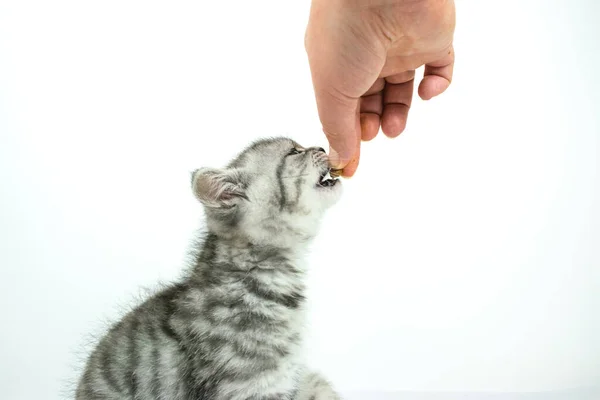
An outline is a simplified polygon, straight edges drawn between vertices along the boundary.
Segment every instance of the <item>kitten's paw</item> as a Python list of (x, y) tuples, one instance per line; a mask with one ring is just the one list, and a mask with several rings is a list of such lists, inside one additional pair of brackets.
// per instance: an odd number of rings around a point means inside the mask
[(340, 396), (335, 392), (331, 384), (321, 375), (317, 373), (310, 373), (305, 377), (297, 400), (342, 400)]
[(320, 390), (312, 394), (309, 400), (342, 400), (340, 396), (335, 392), (334, 392), (332, 388), (329, 388), (325, 390)]

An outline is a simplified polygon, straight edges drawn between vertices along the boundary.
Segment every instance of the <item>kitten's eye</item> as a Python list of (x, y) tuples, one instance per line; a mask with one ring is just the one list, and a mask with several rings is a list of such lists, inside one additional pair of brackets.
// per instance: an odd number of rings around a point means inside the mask
[(300, 154), (301, 152), (301, 151), (295, 148), (292, 148), (288, 154), (286, 155), (290, 156), (288, 155), (293, 155)]

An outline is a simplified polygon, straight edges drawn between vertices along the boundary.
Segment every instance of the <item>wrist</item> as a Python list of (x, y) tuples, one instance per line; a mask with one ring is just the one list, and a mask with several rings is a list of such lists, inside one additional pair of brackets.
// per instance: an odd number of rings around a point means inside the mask
[(410, 32), (405, 32), (407, 26), (409, 31), (415, 28), (416, 23), (426, 20), (433, 20), (432, 15), (440, 15), (454, 8), (454, 0), (312, 0), (311, 9), (311, 17), (317, 15), (322, 18), (334, 18), (340, 20), (353, 20), (361, 24), (365, 22), (369, 25), (380, 25), (379, 28), (388, 28), (385, 36), (407, 37)]
[(439, 6), (453, 0), (376, 0), (378, 1), (370, 0), (312, 0), (312, 5), (327, 6), (334, 8), (368, 9), (372, 9), (390, 7), (399, 7), (407, 11), (417, 11), (421, 9)]

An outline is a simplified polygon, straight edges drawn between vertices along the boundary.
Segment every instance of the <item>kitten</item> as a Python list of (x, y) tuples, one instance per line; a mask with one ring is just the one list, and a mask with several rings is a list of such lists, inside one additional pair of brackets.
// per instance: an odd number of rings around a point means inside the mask
[(301, 349), (305, 283), (303, 258), (307, 245), (315, 236), (323, 213), (339, 199), (342, 187), (338, 180), (325, 178), (330, 169), (327, 156), (322, 148), (304, 148), (286, 137), (258, 141), (247, 148), (224, 169), (199, 169), (192, 174), (192, 186), (195, 197), (204, 205), (208, 233), (188, 277), (151, 297), (113, 326), (91, 354), (76, 391), (77, 400), (338, 400), (338, 396), (323, 377), (303, 368)]

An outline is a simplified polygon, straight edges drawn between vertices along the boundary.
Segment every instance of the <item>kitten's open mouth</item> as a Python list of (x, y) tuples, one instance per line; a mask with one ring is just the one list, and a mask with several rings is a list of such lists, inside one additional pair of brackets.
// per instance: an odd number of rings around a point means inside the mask
[(331, 169), (325, 169), (321, 174), (318, 181), (317, 182), (317, 186), (320, 187), (332, 187), (336, 185), (338, 183), (339, 179), (335, 179), (331, 177), (330, 173)]

